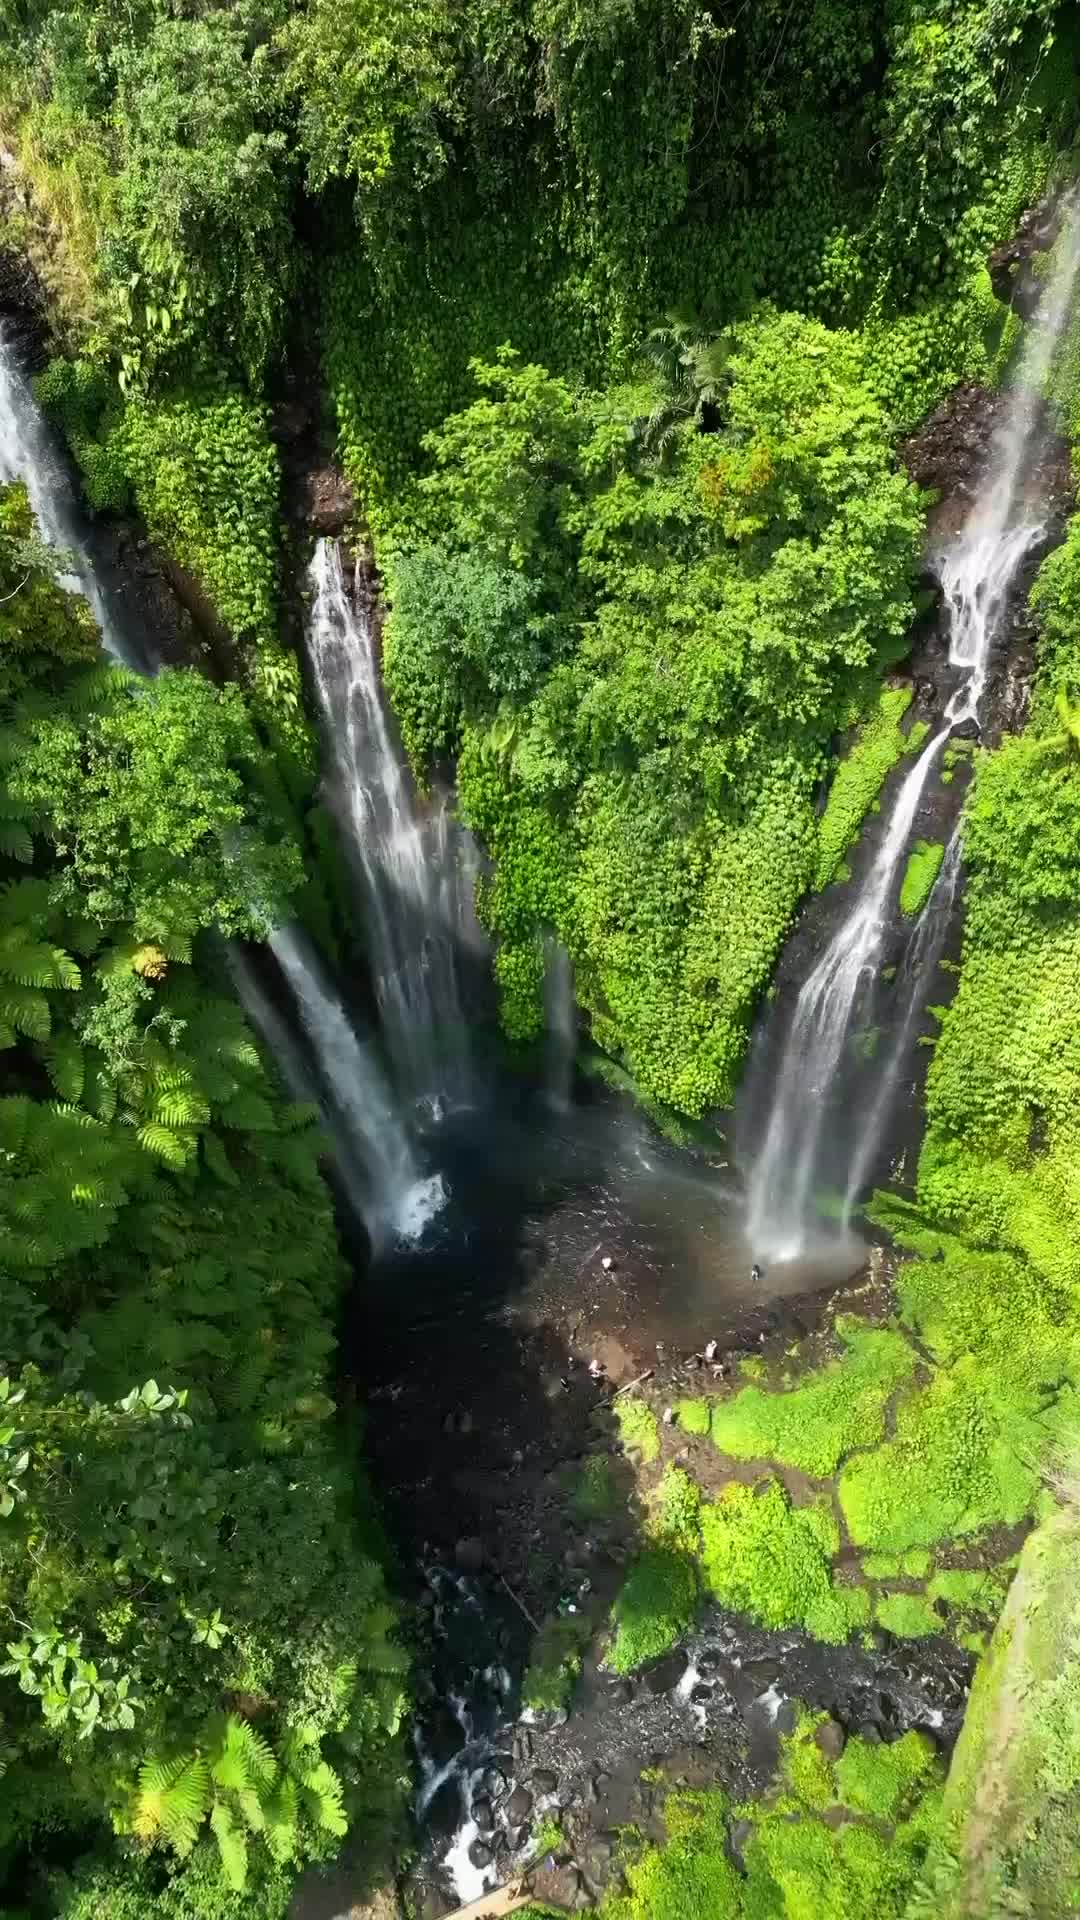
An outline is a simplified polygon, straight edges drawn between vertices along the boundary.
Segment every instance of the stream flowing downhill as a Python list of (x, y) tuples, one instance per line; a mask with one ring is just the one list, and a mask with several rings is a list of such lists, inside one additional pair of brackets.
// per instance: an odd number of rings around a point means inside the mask
[[(885, 1131), (928, 980), (937, 961), (958, 879), (961, 848), (958, 826), (902, 965), (901, 1009), (893, 1045), (863, 1111), (850, 1111), (852, 1089), (846, 1086), (848, 1056), (877, 977), (905, 858), (920, 805), (952, 732), (968, 721), (978, 725), (990, 658), (1019, 570), (1046, 531), (1044, 515), (1024, 490), (1024, 475), (1042, 430), (1042, 387), (1067, 320), (1080, 261), (1080, 209), (1074, 199), (1065, 208), (1054, 267), (1036, 317), (1028, 329), (1021, 363), (975, 501), (960, 532), (934, 560), (948, 618), (950, 667), (962, 675), (938, 727), (899, 786), (883, 840), (850, 912), (799, 992), (777, 1074), (763, 1140), (751, 1166), (747, 1188), (747, 1236), (754, 1248), (778, 1262), (795, 1258), (816, 1242), (844, 1233)], [(816, 1200), (836, 1179), (837, 1159), (833, 1137), (835, 1101), (842, 1090), (849, 1102), (845, 1133), (852, 1144), (840, 1174), (840, 1220), (824, 1221)]]

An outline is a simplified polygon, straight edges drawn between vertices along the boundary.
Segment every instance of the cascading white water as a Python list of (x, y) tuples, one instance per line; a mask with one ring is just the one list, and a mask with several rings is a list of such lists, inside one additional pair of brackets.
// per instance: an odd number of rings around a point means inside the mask
[(365, 1180), (369, 1190), (363, 1216), (376, 1243), (394, 1237), (415, 1241), (445, 1200), (445, 1187), (440, 1175), (422, 1176), (388, 1084), (373, 1049), (360, 1039), (310, 943), (297, 927), (275, 929), (268, 943), (290, 988), (324, 1084), (323, 1093), (335, 1120), (337, 1140), (345, 1147), (347, 1164)]
[(100, 588), (86, 544), (70, 479), (34, 399), (9, 332), (0, 320), (0, 484), (22, 481), (26, 486), (41, 538), (71, 561), (71, 570), (59, 576), (62, 587), (85, 598), (94, 614), (107, 654), (124, 665), (137, 665)]
[(311, 570), (314, 598), (306, 637), (312, 672), (345, 819), (365, 885), (370, 962), (386, 1042), (399, 1088), (408, 1100), (435, 1109), (468, 1101), (470, 1090), (468, 1032), (462, 1006), (459, 953), (472, 938), (471, 889), (458, 828), (444, 799), (422, 808), (384, 707), (373, 620), (360, 595), (350, 596), (338, 542), (324, 539), (317, 544)]
[(566, 947), (552, 934), (545, 939), (544, 962), (544, 997), (547, 1052), (547, 1095), (549, 1103), (557, 1112), (565, 1112), (571, 1107), (575, 1056), (577, 1041), (577, 1026), (572, 967)]
[[(747, 1234), (753, 1246), (772, 1259), (789, 1259), (803, 1252), (815, 1233), (814, 1192), (820, 1178), (830, 1131), (830, 1097), (840, 1076), (864, 990), (876, 977), (900, 869), (927, 782), (952, 730), (966, 721), (978, 722), (992, 646), (1019, 568), (1046, 531), (1038, 506), (1024, 500), (1023, 479), (1041, 424), (1041, 396), (1045, 379), (1068, 316), (1080, 261), (1080, 210), (1075, 199), (1066, 205), (1052, 272), (1036, 320), (1029, 326), (1017, 379), (992, 443), (985, 481), (959, 534), (935, 560), (949, 621), (949, 663), (964, 676), (947, 706), (943, 722), (901, 784), (883, 843), (849, 915), (799, 993), (773, 1096), (767, 1129), (747, 1187)], [(852, 1158), (843, 1213), (845, 1222), (880, 1141), (899, 1074), (902, 1055), (895, 1045)], [(918, 989), (909, 985), (910, 1004), (899, 1029), (905, 1045), (918, 1007)], [(939, 880), (955, 888), (959, 850), (943, 865)], [(922, 967), (933, 943), (925, 940)]]
[(843, 1203), (842, 1224), (847, 1227), (865, 1181), (875, 1161), (899, 1088), (902, 1071), (910, 1050), (918, 1018), (925, 1004), (925, 990), (941, 956), (960, 879), (961, 837), (959, 822), (952, 834), (929, 897), (918, 920), (915, 935), (902, 964), (901, 975), (897, 982), (892, 1045), (877, 1079), (873, 1097), (852, 1153)]
[[(348, 1189), (365, 1195), (361, 1210), (374, 1238), (416, 1238), (444, 1201), (445, 1191), (440, 1176), (422, 1177), (374, 1051), (358, 1038), (311, 945), (296, 929), (277, 929), (269, 943), (292, 993), (315, 1061), (324, 1113)], [(110, 657), (142, 669), (126, 644), (93, 565), (70, 478), (37, 407), (11, 339), (0, 322), (0, 485), (21, 480), (26, 486), (42, 539), (68, 557), (72, 570), (61, 577), (61, 585), (87, 599)], [(247, 1007), (294, 1084), (300, 1071), (291, 1042), (237, 949), (229, 948), (229, 961)]]

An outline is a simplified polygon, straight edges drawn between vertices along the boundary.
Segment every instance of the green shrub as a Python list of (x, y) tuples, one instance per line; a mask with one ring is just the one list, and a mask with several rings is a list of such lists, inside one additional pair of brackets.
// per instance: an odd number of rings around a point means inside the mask
[(522, 1684), (522, 1705), (533, 1710), (555, 1711), (569, 1707), (582, 1667), (583, 1653), (590, 1635), (588, 1624), (578, 1616), (557, 1616), (545, 1621), (530, 1650), (529, 1660)]
[(709, 1433), (712, 1408), (712, 1403), (704, 1397), (678, 1400), (675, 1405), (675, 1412), (680, 1428), (689, 1434), (702, 1435)]
[(874, 714), (862, 724), (857, 737), (834, 774), (824, 810), (818, 822), (818, 853), (813, 885), (819, 891), (835, 879), (848, 848), (856, 841), (863, 821), (892, 768), (905, 753), (907, 743), (899, 725), (914, 695), (911, 686), (882, 688)]
[(944, 844), (919, 840), (909, 855), (900, 891), (900, 907), (905, 916), (913, 917), (919, 914), (927, 902), (941, 867), (945, 852)]
[(988, 1527), (999, 1521), (1015, 1523), (1029, 1510), (1037, 1485), (1037, 1471), (1024, 1460), (1027, 1440), (1023, 1424), (1015, 1420), (1000, 1421), (981, 1390), (983, 1383), (975, 1361), (966, 1360), (935, 1376), (928, 1386), (908, 1394), (898, 1408), (895, 1438), (873, 1452), (850, 1460), (841, 1474), (839, 1496), (851, 1538), (857, 1546), (900, 1553)]
[(865, 1327), (849, 1319), (837, 1324), (848, 1350), (843, 1357), (806, 1376), (786, 1392), (767, 1392), (750, 1385), (732, 1399), (715, 1403), (710, 1430), (717, 1448), (739, 1459), (772, 1459), (821, 1477), (833, 1473), (845, 1455), (857, 1448), (872, 1447), (884, 1437), (884, 1409), (896, 1388), (911, 1378), (917, 1360), (911, 1347), (898, 1333)]
[(922, 1637), (943, 1632), (943, 1624), (927, 1598), (920, 1594), (899, 1592), (879, 1596), (874, 1606), (874, 1616), (877, 1623), (886, 1630), (900, 1637)]
[(611, 1458), (605, 1454), (595, 1454), (587, 1457), (583, 1463), (570, 1502), (574, 1512), (585, 1518), (598, 1518), (611, 1513), (616, 1503), (617, 1495)]
[(659, 1457), (660, 1449), (659, 1429), (655, 1415), (644, 1402), (624, 1394), (613, 1403), (623, 1447), (629, 1452), (637, 1452), (643, 1464), (649, 1465)]
[(838, 1530), (831, 1514), (822, 1508), (794, 1508), (779, 1481), (769, 1479), (756, 1488), (732, 1482), (715, 1501), (702, 1507), (703, 1569), (706, 1584), (722, 1604), (745, 1613), (770, 1628), (801, 1624), (817, 1637), (830, 1642), (844, 1641), (852, 1627), (869, 1619), (868, 1597), (863, 1591), (833, 1587), (829, 1565), (839, 1546)]
[(612, 1616), (616, 1630), (607, 1660), (618, 1673), (627, 1673), (669, 1651), (690, 1627), (697, 1609), (700, 1586), (694, 1560), (676, 1549), (660, 1544), (646, 1547), (630, 1571), (613, 1605)]

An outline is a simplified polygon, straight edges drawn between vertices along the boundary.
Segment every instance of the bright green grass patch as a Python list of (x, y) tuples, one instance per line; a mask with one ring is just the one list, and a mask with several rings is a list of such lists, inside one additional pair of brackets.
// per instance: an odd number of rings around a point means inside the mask
[(685, 1432), (703, 1436), (709, 1432), (712, 1408), (709, 1401), (703, 1398), (680, 1399), (674, 1407), (679, 1426)]
[(898, 725), (912, 699), (913, 689), (909, 686), (882, 689), (876, 711), (863, 725), (856, 740), (836, 771), (818, 827), (818, 850), (813, 885), (819, 891), (835, 878), (844, 854), (858, 836), (861, 825), (889, 772), (905, 752), (906, 743)]
[(734, 1483), (726, 1487), (716, 1502), (702, 1506), (703, 1566), (707, 1586), (723, 1604), (746, 1613), (766, 1626), (779, 1627), (800, 1624), (817, 1637), (834, 1644), (845, 1640), (853, 1627), (869, 1620), (869, 1595), (862, 1589), (840, 1589), (832, 1584), (830, 1564), (839, 1544), (837, 1524), (824, 1507), (793, 1508), (781, 1483), (771, 1478), (757, 1489)]
[(920, 840), (915, 845), (908, 858), (900, 893), (900, 906), (903, 913), (910, 917), (918, 915), (926, 904), (941, 867), (945, 850), (943, 843)]
[(589, 1635), (588, 1624), (579, 1617), (552, 1617), (545, 1622), (531, 1648), (529, 1662), (522, 1684), (522, 1704), (535, 1710), (554, 1711), (568, 1707), (581, 1671), (583, 1654)]
[(615, 1601), (612, 1615), (616, 1630), (608, 1655), (608, 1664), (618, 1672), (627, 1673), (669, 1651), (689, 1627), (696, 1613), (699, 1595), (699, 1579), (694, 1561), (686, 1554), (670, 1546), (659, 1544), (647, 1547), (637, 1559)]
[(1032, 1433), (1028, 1422), (991, 1405), (985, 1380), (974, 1360), (965, 1357), (948, 1372), (939, 1372), (927, 1387), (908, 1394), (898, 1409), (895, 1438), (869, 1454), (855, 1456), (844, 1469), (839, 1484), (839, 1497), (853, 1543), (882, 1552), (902, 1552), (982, 1530), (998, 1521), (1017, 1522), (1030, 1510), (1039, 1482), (1035, 1467), (1029, 1463)]
[(941, 1782), (944, 1777), (933, 1741), (924, 1733), (912, 1730), (891, 1744), (872, 1745), (859, 1739), (849, 1741), (836, 1764), (836, 1778), (841, 1804), (884, 1822), (893, 1822), (910, 1806), (917, 1794), (933, 1781)]
[(785, 1785), (804, 1808), (816, 1811), (823, 1810), (836, 1802), (837, 1794), (833, 1765), (817, 1744), (815, 1737), (818, 1728), (830, 1718), (824, 1712), (810, 1712), (799, 1709), (793, 1733), (783, 1739), (781, 1756), (782, 1776)]
[(1002, 1569), (994, 1568), (987, 1570), (945, 1570), (936, 1574), (927, 1587), (927, 1596), (932, 1601), (940, 1599), (962, 1612), (995, 1618), (1000, 1610), (1008, 1585), (1008, 1574)]
[(875, 1606), (875, 1619), (879, 1625), (897, 1636), (917, 1638), (942, 1633), (942, 1622), (924, 1595), (902, 1592), (879, 1596)]
[[(892, 1747), (871, 1747), (854, 1738), (835, 1769), (814, 1744), (813, 1733), (824, 1716), (800, 1712), (795, 1733), (782, 1743), (780, 1790), (764, 1801), (734, 1809), (720, 1790), (669, 1795), (663, 1811), (669, 1837), (666, 1847), (648, 1846), (626, 1869), (626, 1890), (612, 1888), (599, 1909), (603, 1920), (900, 1920), (941, 1818), (940, 1768), (929, 1740), (912, 1733)], [(753, 1831), (744, 1842), (745, 1875), (732, 1868), (728, 1836), (735, 1814), (750, 1819)], [(821, 1817), (838, 1803), (847, 1808), (849, 1819), (835, 1825)]]
[(682, 1468), (668, 1466), (654, 1497), (650, 1531), (661, 1543), (695, 1555), (700, 1551), (702, 1494), (698, 1486)]
[(651, 1464), (659, 1457), (660, 1449), (659, 1431), (655, 1415), (644, 1403), (625, 1396), (614, 1403), (614, 1408), (624, 1449), (638, 1452), (643, 1464)]
[(582, 1518), (599, 1518), (612, 1512), (616, 1504), (617, 1495), (611, 1459), (607, 1454), (589, 1455), (583, 1464), (570, 1503), (574, 1512)]
[(917, 1360), (913, 1350), (899, 1333), (864, 1326), (850, 1318), (840, 1318), (836, 1326), (848, 1349), (842, 1358), (805, 1377), (800, 1384), (785, 1392), (767, 1392), (750, 1385), (733, 1399), (714, 1406), (710, 1431), (717, 1448), (737, 1458), (775, 1460), (821, 1477), (833, 1474), (843, 1457), (856, 1448), (874, 1446), (884, 1438), (884, 1410), (892, 1393), (913, 1374)]

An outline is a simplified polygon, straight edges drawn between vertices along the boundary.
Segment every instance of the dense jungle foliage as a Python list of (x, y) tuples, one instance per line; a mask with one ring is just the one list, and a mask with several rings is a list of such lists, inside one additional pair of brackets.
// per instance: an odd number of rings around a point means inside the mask
[[(0, 1011), (3, 1253), (0, 1403), (0, 1865), (7, 1915), (60, 1920), (281, 1920), (298, 1867), (398, 1818), (404, 1676), (351, 1429), (332, 1402), (333, 1323), (343, 1274), (311, 1114), (289, 1101), (235, 1008), (218, 940), (259, 936), (286, 902), (325, 912), (289, 806), (309, 799), (317, 758), (283, 612), (296, 543), (284, 526), (277, 404), (296, 371), (318, 392), (389, 591), (385, 675), (418, 773), (454, 758), (462, 809), (495, 860), (482, 896), (511, 1041), (539, 1032), (544, 935), (562, 937), (594, 1036), (649, 1096), (696, 1117), (730, 1100), (757, 1005), (801, 896), (835, 881), (886, 776), (917, 739), (898, 667), (916, 612), (925, 503), (897, 460), (898, 442), (958, 383), (1001, 379), (1020, 323), (993, 295), (985, 258), (1048, 184), (1075, 170), (1078, 26), (1060, 0), (592, 0), (126, 0), (8, 0), (0, 10), (0, 245), (33, 266), (53, 338), (38, 395), (67, 438), (92, 512), (135, 515), (197, 583), (236, 643), (237, 684), (222, 688), (180, 669), (142, 683), (101, 664), (85, 611), (60, 591), (19, 489), (0, 495)], [(953, 1636), (981, 1650), (1012, 1568), (1006, 1548), (954, 1561), (1043, 1506), (1038, 1463), (1073, 1430), (1080, 1382), (1080, 914), (1080, 521), (1038, 579), (1039, 673), (1029, 729), (976, 759), (966, 811), (967, 915), (961, 972), (929, 1069), (927, 1134), (911, 1201), (881, 1214), (910, 1247), (890, 1328), (839, 1327), (831, 1354), (678, 1408), (678, 1440), (772, 1468), (763, 1488), (704, 1500), (643, 1408), (625, 1416), (625, 1443), (653, 1476), (648, 1537), (615, 1607), (611, 1662), (626, 1672), (672, 1643), (706, 1593), (771, 1625)], [(937, 1775), (919, 1747), (904, 1792), (880, 1802), (889, 1768), (856, 1752), (843, 1777), (787, 1779), (758, 1823), (750, 1881), (729, 1888), (732, 1913), (896, 1912), (940, 1813)], [(728, 1879), (727, 1806), (705, 1799), (639, 1860), (613, 1915), (675, 1915)], [(904, 911), (920, 912), (942, 854), (923, 842), (905, 875)], [(1075, 339), (1054, 394), (1071, 441), (1080, 439)], [(1080, 1741), (1061, 1740), (1066, 1794), (1080, 1782)], [(787, 1497), (785, 1467), (811, 1485), (808, 1503)], [(935, 1872), (957, 1865), (939, 1831)]]
[(409, 744), (421, 768), (435, 751), (461, 754), (463, 806), (499, 859), (485, 911), (497, 938), (507, 1033), (523, 1039), (538, 1030), (542, 932), (554, 925), (568, 944), (599, 1044), (624, 1059), (644, 1092), (695, 1115), (729, 1098), (753, 1007), (803, 887), (831, 859), (815, 835), (813, 804), (836, 732), (866, 711), (910, 615), (920, 508), (894, 468), (894, 440), (961, 378), (996, 378), (1014, 333), (985, 276), (985, 254), (1042, 186), (1072, 116), (1073, 35), (1051, 0), (815, 0), (807, 7), (525, 0), (517, 6), (254, 0), (222, 7), (138, 0), (117, 23), (109, 7), (17, 0), (0, 24), (0, 123), (19, 167), (4, 226), (38, 265), (67, 351), (41, 381), (42, 398), (66, 429), (93, 504), (114, 510), (131, 500), (244, 642), (259, 721), (310, 766), (295, 659), (277, 640), (278, 475), (267, 410), (283, 355), (322, 353), (345, 463), (392, 587), (391, 676)]
[(257, 937), (303, 876), (296, 845), (267, 812), (259, 743), (239, 691), (178, 670), (145, 682), (102, 662), (89, 610), (55, 584), (20, 487), (0, 493), (0, 865), (0, 1000), (4, 1370), (0, 1385), (0, 1595), (4, 1616), (0, 1870), (11, 1896), (68, 1916), (228, 1915), (240, 1909), (283, 1914), (298, 1863), (334, 1850), (349, 1821), (395, 1817), (403, 1679), (372, 1521), (362, 1504), (329, 1392), (341, 1264), (311, 1111), (287, 1099), (247, 1031), (208, 931)]

